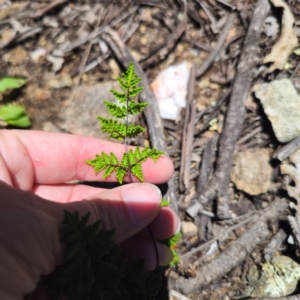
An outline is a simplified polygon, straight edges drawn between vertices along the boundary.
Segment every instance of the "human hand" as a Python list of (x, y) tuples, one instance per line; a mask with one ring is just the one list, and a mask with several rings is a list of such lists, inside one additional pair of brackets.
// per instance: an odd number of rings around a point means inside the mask
[[(116, 228), (116, 242), (121, 243), (125, 256), (146, 259), (146, 270), (153, 270), (156, 265), (156, 258), (154, 245), (145, 227), (149, 225), (156, 240), (170, 238), (176, 232), (179, 225), (179, 221), (175, 213), (168, 207), (160, 208), (161, 196), (159, 189), (150, 183), (132, 183), (109, 190), (82, 185), (64, 184), (72, 180), (103, 181), (100, 174), (95, 174), (93, 168), (85, 164), (85, 160), (94, 157), (95, 153), (113, 151), (120, 159), (124, 151), (123, 145), (91, 138), (55, 133), (28, 131), (16, 131), (0, 130), (0, 295), (0, 299), (12, 300), (23, 299), (24, 294), (32, 292), (41, 276), (47, 275), (53, 271), (56, 265), (63, 262), (64, 248), (60, 241), (59, 229), (61, 225), (64, 210), (73, 211), (77, 210), (81, 216), (90, 211), (90, 223), (96, 222), (100, 217), (103, 229)], [(163, 155), (156, 164), (151, 159), (143, 164), (145, 181), (153, 183), (164, 183), (172, 176), (173, 170), (172, 162)], [(171, 250), (157, 242), (160, 265), (167, 265), (172, 258)], [(108, 180), (117, 181), (113, 174)]]

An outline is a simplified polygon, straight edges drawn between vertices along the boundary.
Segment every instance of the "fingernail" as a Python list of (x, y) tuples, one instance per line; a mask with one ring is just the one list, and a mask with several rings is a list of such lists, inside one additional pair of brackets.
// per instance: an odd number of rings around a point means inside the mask
[(122, 196), (133, 222), (139, 222), (144, 220), (152, 216), (153, 214), (158, 213), (160, 207), (161, 199), (161, 193), (159, 189), (155, 186), (147, 183), (143, 183), (122, 192)]

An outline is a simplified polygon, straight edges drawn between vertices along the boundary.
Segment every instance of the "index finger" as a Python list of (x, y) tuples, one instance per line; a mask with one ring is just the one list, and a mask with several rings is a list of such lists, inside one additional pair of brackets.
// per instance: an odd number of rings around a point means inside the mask
[[(1, 136), (5, 142), (0, 144), (0, 153), (4, 154), (4, 159), (7, 165), (14, 169), (20, 169), (28, 160), (29, 155), (32, 167), (34, 183), (43, 184), (53, 184), (66, 182), (74, 180), (99, 181), (116, 181), (115, 172), (105, 180), (102, 179), (103, 170), (96, 175), (93, 168), (85, 163), (86, 160), (95, 158), (96, 153), (101, 154), (102, 151), (108, 154), (112, 151), (120, 161), (125, 150), (124, 145), (89, 137), (59, 133), (35, 131), (3, 130)], [(173, 163), (167, 156), (163, 155), (156, 163), (149, 159), (142, 165), (144, 177), (145, 181), (157, 184), (167, 182), (173, 174)], [(9, 147), (9, 145), (14, 143), (19, 144), (13, 146)]]

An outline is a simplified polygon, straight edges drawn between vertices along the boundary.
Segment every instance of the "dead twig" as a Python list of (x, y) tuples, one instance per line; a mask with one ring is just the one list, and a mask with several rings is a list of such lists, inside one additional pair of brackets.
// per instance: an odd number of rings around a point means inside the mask
[(205, 185), (209, 180), (211, 176), (213, 173), (213, 161), (215, 156), (216, 148), (219, 136), (220, 135), (216, 135), (210, 139), (207, 144), (204, 152), (202, 156), (201, 165), (198, 178), (197, 185), (197, 194), (199, 194)]
[(193, 147), (194, 130), (195, 114), (196, 109), (195, 104), (194, 94), (195, 78), (195, 70), (193, 66), (190, 72), (190, 76), (188, 84), (187, 103), (185, 114), (184, 127), (182, 135), (182, 142), (181, 163), (179, 179), (179, 189), (181, 193), (185, 192), (189, 187), (190, 180), (191, 162), (191, 158)]
[(282, 248), (283, 241), (287, 239), (287, 235), (283, 229), (279, 229), (278, 231), (272, 238), (267, 246), (264, 250), (264, 256), (266, 261), (271, 261), (274, 255), (274, 253), (280, 249), (281, 246)]
[(281, 148), (277, 150), (276, 151), (273, 156), (273, 157), (278, 159), (281, 161), (282, 161), (287, 158), (292, 154), (297, 151), (300, 147), (300, 136), (299, 136)]
[[(163, 151), (168, 155), (168, 153), (163, 130), (163, 125), (159, 113), (158, 105), (154, 95), (151, 89), (146, 76), (138, 62), (134, 59), (132, 55), (117, 33), (110, 28), (106, 28), (102, 36), (103, 39), (108, 45), (112, 50), (117, 59), (121, 62), (124, 68), (126, 68), (130, 62), (133, 62), (136, 72), (142, 79), (144, 89), (139, 95), (139, 100), (142, 102), (148, 102), (149, 106), (144, 111), (146, 119), (148, 126), (148, 130), (152, 146), (159, 149)], [(175, 186), (172, 178), (168, 183), (169, 188), (166, 197), (169, 202), (171, 207), (178, 213), (178, 206), (175, 193)]]
[(235, 9), (235, 5), (227, 2), (230, 2), (228, 1), (222, 0), (218, 0), (216, 1), (224, 5), (225, 6), (226, 6), (232, 9)]
[(226, 38), (233, 24), (233, 22), (235, 15), (232, 11), (231, 13), (229, 13), (226, 21), (226, 25), (224, 27), (223, 31), (220, 33), (219, 38), (215, 46), (212, 50), (207, 58), (196, 71), (196, 77), (200, 77), (201, 76), (211, 67), (224, 44), (225, 44)]
[(250, 132), (241, 138), (239, 139), (237, 144), (240, 145), (241, 145), (249, 140), (254, 136), (262, 131), (262, 130), (261, 126), (259, 126), (255, 128)]
[(184, 8), (184, 15), (183, 19), (179, 24), (174, 31), (166, 40), (163, 45), (161, 45), (152, 51), (150, 55), (140, 61), (139, 62), (139, 63), (143, 69), (144, 69), (150, 65), (155, 63), (155, 65), (159, 61), (165, 58), (170, 51), (174, 46), (176, 42), (184, 32), (186, 27), (187, 19), (187, 5), (186, 0), (182, 0), (182, 1)]
[(173, 278), (169, 278), (170, 287), (184, 294), (195, 293), (201, 288), (208, 285), (213, 281), (218, 279), (229, 272), (238, 265), (242, 263), (250, 253), (252, 253), (255, 247), (259, 244), (264, 242), (271, 234), (268, 224), (270, 222), (277, 222), (278, 218), (283, 215), (288, 208), (288, 201), (282, 199), (278, 199), (262, 212), (260, 216), (254, 224), (241, 236), (235, 241), (230, 244), (220, 255), (210, 262), (203, 265), (195, 278), (188, 278), (188, 279), (181, 277), (174, 280)]
[(214, 16), (211, 12), (209, 8), (203, 3), (203, 0), (196, 0), (199, 4), (209, 19), (211, 24), (211, 26), (210, 26), (213, 33), (215, 34), (219, 32), (217, 24), (217, 22)]
[(55, 0), (51, 2), (43, 8), (39, 10), (35, 13), (33, 17), (36, 18), (42, 17), (45, 14), (52, 9), (54, 9), (54, 8), (63, 4), (69, 1), (70, 0)]
[(27, 39), (34, 36), (39, 33), (44, 29), (44, 26), (40, 26), (38, 27), (32, 28), (16, 36), (7, 42), (2, 44), (0, 44), (0, 49), (3, 49), (18, 43)]
[[(84, 38), (80, 38), (72, 42), (70, 45), (68, 44), (62, 46), (61, 49), (64, 53), (65, 54), (77, 48), (91, 40), (95, 39), (96, 38), (102, 33), (104, 32), (107, 27), (105, 25), (104, 27), (98, 28), (96, 29), (92, 32), (86, 37)], [(113, 27), (117, 25), (118, 24), (137, 10), (138, 6), (137, 4), (136, 6), (135, 6), (127, 12), (122, 15), (111, 23), (110, 26)]]
[(210, 240), (194, 248), (188, 252), (180, 256), (181, 261), (185, 261), (191, 257), (192, 255), (196, 255), (197, 253), (205, 251), (213, 243), (217, 241), (218, 241), (219, 244), (222, 244), (224, 240), (226, 240), (229, 234), (230, 233), (240, 227), (249, 223), (253, 223), (258, 220), (258, 215), (254, 212), (252, 212), (248, 214), (243, 216), (244, 220), (242, 220), (236, 224), (230, 226), (230, 227), (223, 230), (216, 236)]
[(236, 143), (240, 134), (245, 115), (245, 109), (244, 105), (252, 79), (252, 69), (257, 63), (256, 56), (258, 49), (258, 43), (260, 36), (260, 32), (263, 23), (270, 9), (270, 3), (266, 0), (259, 0), (253, 13), (253, 17), (246, 36), (241, 53), (241, 57), (238, 66), (232, 89), (231, 97), (227, 111), (223, 131), (220, 138), (219, 147), (219, 153), (216, 165), (216, 170), (213, 177), (207, 186), (199, 196), (197, 204), (196, 202), (197, 209), (193, 208), (193, 213), (202, 209), (212, 200), (217, 196), (218, 205), (217, 206), (217, 213), (219, 218), (229, 218), (228, 199), (228, 186), (230, 182), (230, 174), (233, 157)]
[(221, 96), (217, 101), (217, 105), (214, 107), (209, 106), (209, 107), (200, 113), (201, 114), (197, 116), (197, 119), (200, 119), (204, 116), (208, 114), (209, 114), (205, 119), (202, 126), (198, 129), (196, 130), (195, 135), (198, 135), (208, 129), (210, 125), (209, 125), (212, 119), (213, 119), (216, 117), (221, 106), (223, 105), (230, 95), (231, 91), (231, 89), (229, 89), (223, 94)]

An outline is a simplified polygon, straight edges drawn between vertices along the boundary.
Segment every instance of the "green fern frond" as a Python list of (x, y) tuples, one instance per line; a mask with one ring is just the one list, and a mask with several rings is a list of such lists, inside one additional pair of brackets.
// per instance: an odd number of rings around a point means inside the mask
[(170, 206), (168, 205), (170, 204), (169, 201), (162, 199), (161, 206), (162, 207)]
[(110, 156), (103, 152), (102, 153), (101, 155), (96, 155), (96, 158), (92, 160), (87, 160), (86, 163), (94, 168), (95, 172), (96, 173), (97, 173), (105, 169), (103, 176), (104, 179), (110, 176), (114, 170), (115, 171), (119, 166), (119, 162), (115, 154), (114, 153), (110, 153)]
[(144, 88), (142, 87), (136, 87), (138, 88), (133, 88), (129, 90), (129, 97), (134, 97), (138, 95)]
[(127, 133), (125, 128), (125, 134), (127, 134), (127, 137), (132, 138), (136, 137), (139, 134), (145, 131), (146, 130), (142, 127), (138, 125), (130, 124), (127, 129)]
[(130, 102), (129, 100), (128, 107), (128, 114), (132, 115), (137, 114), (144, 111), (145, 107), (148, 106), (148, 103), (135, 103), (134, 99), (133, 101), (132, 99)]
[(143, 78), (138, 78), (134, 80), (131, 80), (130, 85), (131, 87), (135, 87), (142, 79)]
[(127, 169), (129, 166), (129, 162), (128, 155), (125, 151), (123, 154), (123, 156), (121, 162), (121, 167), (124, 167), (122, 168)]
[(111, 103), (107, 101), (104, 101), (104, 103), (106, 106), (108, 110), (109, 114), (117, 118), (122, 118), (122, 119), (126, 117), (127, 113), (126, 108), (125, 106), (121, 106)]
[(119, 92), (113, 89), (111, 89), (110, 92), (112, 92), (116, 99), (121, 103), (126, 103), (127, 99), (127, 95), (124, 93)]
[(121, 185), (124, 177), (129, 171), (141, 181), (144, 181), (142, 170), (142, 163), (146, 161), (149, 158), (156, 162), (159, 157), (164, 153), (156, 149), (144, 148), (141, 152), (139, 146), (133, 151), (131, 148), (128, 153), (124, 152), (120, 164), (114, 153), (110, 153), (110, 156), (103, 152), (102, 152), (101, 156), (97, 154), (95, 159), (87, 160), (86, 163), (92, 166), (97, 174), (100, 171), (105, 170), (103, 177), (104, 179), (108, 177), (116, 170), (116, 177)]
[[(99, 220), (88, 226), (86, 225), (90, 215), (89, 213), (80, 219), (78, 212), (72, 213), (65, 211), (62, 230), (63, 241), (66, 245), (65, 262), (55, 268), (54, 272), (44, 279), (44, 283), (46, 286), (48, 300), (57, 300), (64, 296), (68, 299), (73, 300), (119, 300), (128, 299), (135, 300), (144, 299), (151, 300), (159, 291), (161, 286), (162, 268), (151, 272), (144, 272), (144, 261), (136, 260), (130, 262), (120, 259), (121, 247), (114, 242), (115, 234), (115, 230), (100, 230), (101, 221)], [(74, 242), (69, 242), (69, 234), (76, 232), (77, 238)]]
[(131, 86), (132, 82), (133, 81), (137, 79), (137, 75), (135, 74), (134, 65), (132, 62), (130, 62), (128, 68), (122, 75), (123, 77), (130, 86)]
[(109, 167), (108, 165), (103, 175), (103, 179), (104, 179), (110, 176), (115, 169), (117, 167), (113, 166), (109, 165)]
[(144, 180), (142, 169), (142, 165), (140, 164), (136, 164), (132, 166), (131, 169), (132, 174), (136, 177), (141, 181), (143, 182)]
[(121, 78), (119, 77), (118, 76), (117, 80), (119, 83), (121, 87), (124, 91), (127, 91), (129, 87), (128, 83)]
[(155, 162), (157, 162), (158, 158), (162, 156), (165, 153), (161, 151), (159, 151), (155, 148), (152, 149), (148, 147), (147, 147), (143, 149), (141, 154), (143, 158), (150, 158)]
[(119, 183), (121, 184), (123, 183), (123, 179), (127, 172), (127, 168), (125, 169), (121, 167), (117, 167), (116, 170), (116, 177)]
[(106, 167), (106, 165), (104, 161), (100, 155), (96, 154), (96, 158), (91, 160), (86, 160), (86, 162), (87, 164), (92, 166), (94, 168), (95, 172), (96, 173), (100, 172), (102, 170)]
[(102, 131), (109, 134), (109, 138), (112, 138), (118, 140), (122, 140), (125, 138), (126, 134), (126, 124), (123, 123), (119, 123), (118, 121), (110, 119), (107, 119), (102, 117), (98, 117), (99, 123), (100, 121)]

